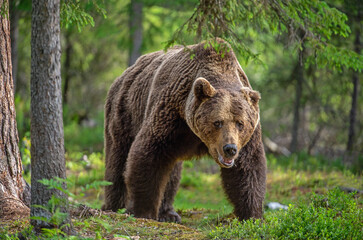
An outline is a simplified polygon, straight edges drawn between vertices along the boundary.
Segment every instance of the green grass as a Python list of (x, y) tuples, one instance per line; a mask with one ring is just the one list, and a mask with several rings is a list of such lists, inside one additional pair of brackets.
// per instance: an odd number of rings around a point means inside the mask
[(273, 169), (278, 168), (295, 170), (312, 172), (319, 171), (327, 172), (336, 171), (343, 171), (347, 169), (357, 174), (361, 174), (363, 170), (363, 155), (359, 155), (350, 165), (344, 164), (344, 160), (341, 158), (330, 159), (322, 155), (310, 156), (306, 152), (302, 151), (302, 152), (295, 153), (287, 157), (283, 156), (277, 157), (271, 154), (267, 154), (269, 169)]
[(104, 132), (103, 124), (104, 118), (103, 113), (98, 114), (100, 115), (95, 116), (94, 120), (96, 125), (92, 127), (83, 126), (79, 124), (77, 120), (71, 120), (65, 121), (64, 128), (65, 148), (67, 152), (85, 152), (89, 153), (98, 152), (103, 150), (103, 130)]
[(227, 213), (231, 211), (232, 207), (228, 201), (223, 193), (222, 185), (220, 183), (220, 178), (219, 173), (206, 173), (198, 170), (198, 165), (202, 164), (205, 167), (211, 165), (216, 165), (214, 161), (210, 159), (204, 158), (199, 160), (191, 161), (184, 162), (182, 176), (179, 189), (176, 197), (174, 205), (176, 209), (186, 210), (184, 209), (202, 208), (214, 210), (220, 210)]
[(221, 224), (211, 231), (208, 236), (212, 239), (361, 239), (363, 227), (363, 209), (358, 207), (357, 201), (354, 197), (354, 193), (350, 194), (346, 194), (338, 189), (334, 189), (323, 195), (311, 193), (309, 203), (301, 202), (294, 205), (290, 205), (287, 211), (280, 210), (266, 213), (264, 217), (264, 221), (261, 220), (240, 222), (234, 219), (226, 224)]
[(287, 204), (293, 203), (301, 199), (308, 200), (309, 193), (315, 192), (318, 193), (327, 193), (327, 191), (336, 187), (350, 187), (358, 189), (363, 189), (362, 173), (355, 173), (350, 169), (346, 167), (340, 162), (336, 160), (331, 160), (321, 157), (308, 156), (300, 153), (288, 157), (281, 157), (277, 158), (271, 155), (268, 155), (268, 169), (266, 202), (272, 201)]

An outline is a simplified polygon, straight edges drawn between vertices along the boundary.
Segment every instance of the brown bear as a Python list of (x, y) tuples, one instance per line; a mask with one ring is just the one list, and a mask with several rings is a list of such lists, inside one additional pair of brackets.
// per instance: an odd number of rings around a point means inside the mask
[(219, 38), (217, 43), (229, 46), (223, 57), (212, 47), (203, 43), (190, 46), (188, 52), (182, 47), (174, 47), (166, 52), (160, 51), (142, 56), (118, 78), (114, 82), (109, 91), (105, 107), (105, 142), (106, 164), (105, 179), (113, 184), (105, 188), (105, 202), (102, 209), (116, 211), (124, 207), (136, 217), (155, 219), (161, 221), (171, 221), (180, 222), (181, 218), (174, 210), (172, 205), (178, 188), (182, 169), (181, 161), (194, 157), (209, 154), (221, 168), (221, 174), (224, 190), (234, 207), (234, 213), (241, 220), (251, 218), (261, 218), (263, 213), (263, 204), (266, 180), (266, 161), (262, 142), (258, 102), (261, 95), (252, 89), (246, 76), (229, 45)]

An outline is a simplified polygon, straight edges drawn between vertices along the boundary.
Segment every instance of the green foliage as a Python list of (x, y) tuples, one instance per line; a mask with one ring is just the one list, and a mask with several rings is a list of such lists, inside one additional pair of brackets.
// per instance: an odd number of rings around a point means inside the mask
[[(48, 202), (46, 206), (40, 205), (32, 205), (32, 207), (42, 209), (49, 213), (50, 217), (36, 216), (31, 216), (30, 219), (33, 220), (38, 220), (48, 224), (53, 228), (42, 228), (41, 231), (44, 236), (50, 238), (60, 238), (66, 235), (62, 230), (66, 227), (69, 227), (69, 224), (64, 224), (67, 219), (69, 214), (61, 210), (65, 206), (67, 205), (67, 200), (63, 198), (59, 197), (55, 195), (52, 195)], [(50, 189), (57, 189), (63, 192), (66, 192), (63, 186), (61, 186), (62, 182), (57, 180), (52, 180), (54, 179), (48, 180), (44, 179), (39, 181), (45, 185)]]
[[(78, 186), (77, 190), (77, 194), (74, 194), (70, 189), (74, 189), (75, 183), (69, 179), (64, 179), (56, 177), (52, 179), (44, 179), (40, 180), (41, 183), (45, 185), (50, 189), (56, 189), (64, 193), (73, 200), (72, 204), (78, 205), (77, 201), (78, 201), (84, 198), (86, 192), (90, 190), (100, 190), (102, 187), (107, 186), (113, 184), (111, 183), (103, 180), (95, 181), (88, 183), (82, 185), (84, 186)], [(52, 211), (50, 211), (52, 214), (54, 210), (54, 206), (57, 206), (56, 202), (51, 202), (50, 201), (49, 206)], [(66, 182), (67, 188), (64, 187)], [(58, 200), (57, 199), (56, 197), (54, 201)], [(85, 203), (86, 206), (89, 203)]]
[(4, 0), (1, 2), (0, 9), (0, 17), (3, 18), (9, 18), (9, 7), (8, 0)]
[(216, 37), (220, 37), (229, 41), (234, 47), (238, 49), (239, 53), (248, 61), (251, 57), (255, 60), (257, 60), (257, 55), (248, 47), (240, 39), (235, 32), (237, 22), (241, 20), (240, 18), (246, 19), (242, 12), (245, 12), (237, 0), (232, 0), (228, 1), (201, 1), (190, 18), (175, 32), (170, 40), (166, 42), (164, 49), (165, 50), (177, 43), (187, 46), (186, 36), (194, 35), (197, 41), (205, 40), (205, 44), (206, 46), (210, 45), (215, 48), (217, 52), (224, 53), (229, 46), (219, 45), (215, 40)]
[(361, 235), (361, 230), (363, 226), (363, 213), (362, 209), (357, 207), (356, 201), (354, 198), (354, 193), (350, 194), (346, 194), (337, 189), (330, 191), (325, 195), (312, 194), (311, 201), (308, 205), (302, 204), (296, 206), (290, 205), (287, 211), (282, 210), (275, 212), (270, 212), (265, 215), (265, 221), (259, 220), (251, 220), (240, 222), (235, 219), (226, 225), (221, 224), (214, 230), (210, 232), (209, 236), (213, 239), (307, 239), (360, 239)]
[(66, 0), (62, 2), (61, 7), (60, 15), (61, 19), (61, 26), (67, 28), (73, 25), (75, 25), (80, 33), (84, 27), (88, 25), (94, 26), (95, 24), (93, 17), (89, 14), (87, 10), (94, 9), (97, 13), (101, 14), (106, 19), (106, 11), (102, 5), (103, 1), (95, 0), (82, 1), (78, 0)]
[[(68, 199), (64, 198), (65, 197), (60, 197), (55, 194), (53, 194), (45, 206), (43, 205), (32, 205), (32, 207), (39, 208), (44, 210), (49, 213), (49, 217), (37, 216), (33, 216), (29, 219), (38, 220), (49, 224), (52, 228), (42, 228), (41, 231), (44, 236), (48, 238), (60, 239), (67, 234), (63, 230), (64, 228), (69, 227), (69, 223), (64, 224), (69, 216), (70, 213), (64, 212), (63, 208), (68, 205)], [(52, 179), (43, 179), (38, 181), (50, 189), (55, 189), (66, 194), (67, 197), (73, 195), (67, 188), (67, 180), (59, 177), (55, 177)]]
[(341, 72), (343, 67), (348, 69), (350, 68), (356, 71), (361, 72), (363, 67), (363, 57), (362, 55), (348, 49), (341, 48), (337, 47), (332, 44), (324, 44), (318, 41), (311, 40), (308, 44), (308, 46), (315, 50), (315, 54), (308, 57), (307, 62), (308, 65), (315, 64), (321, 68), (327, 67), (331, 69), (335, 69)]
[[(76, 152), (72, 153), (68, 153), (66, 156), (66, 166), (68, 170), (68, 177), (69, 183), (68, 187), (70, 191), (74, 193), (77, 197), (72, 201), (86, 205), (93, 208), (100, 208), (102, 203), (99, 197), (103, 192), (103, 188), (101, 188), (105, 183), (103, 182), (104, 176), (104, 155), (101, 153), (93, 153), (89, 155), (81, 152)], [(92, 186), (96, 184), (97, 186)]]
[(81, 125), (77, 119), (71, 120), (66, 120), (64, 127), (65, 145), (66, 151), (70, 152), (85, 151), (89, 152), (102, 151), (103, 147), (103, 114), (101, 113), (97, 118), (93, 119), (95, 122), (95, 126), (87, 126)]
[(225, 39), (231, 43), (233, 47), (237, 49), (247, 63), (249, 59), (258, 60), (258, 55), (244, 41), (248, 36), (248, 29), (252, 28), (257, 30), (257, 32), (266, 31), (272, 34), (287, 34), (290, 42), (294, 42), (297, 48), (301, 48), (303, 42), (308, 42), (310, 48), (315, 51), (314, 55), (310, 57), (308, 63), (316, 59), (316, 63), (321, 67), (326, 66), (340, 70), (342, 66), (356, 70), (362, 69), (363, 65), (362, 57), (358, 54), (348, 49), (336, 47), (331, 41), (334, 36), (347, 37), (351, 31), (347, 23), (348, 19), (346, 15), (335, 8), (330, 7), (325, 1), (315, 0), (295, 0), (291, 1), (281, 0), (273, 0), (265, 1), (255, 0), (251, 1), (239, 0), (230, 0), (214, 1), (200, 0), (199, 4), (190, 18), (177, 30), (169, 41), (164, 45), (166, 50), (177, 42), (186, 46), (185, 35), (194, 35), (199, 42), (202, 39), (218, 48), (214, 43), (217, 36)]
[[(43, 221), (50, 224), (54, 228), (42, 228), (42, 236), (46, 238), (55, 239), (63, 239), (66, 234), (61, 230), (67, 226), (63, 224), (70, 214), (61, 211), (61, 208), (69, 203), (64, 198), (60, 198), (53, 194), (46, 206), (40, 205), (33, 205), (33, 207), (40, 208), (50, 213), (50, 218), (42, 217), (31, 217), (31, 219)], [(66, 196), (71, 198), (75, 200), (80, 199), (84, 196), (84, 192), (90, 189), (99, 189), (112, 183), (105, 181), (96, 181), (81, 187), (82, 194), (74, 194), (64, 186), (72, 186), (72, 182), (67, 179), (56, 177), (52, 179), (45, 179), (39, 180), (42, 184), (48, 187), (48, 189), (55, 189), (60, 191), (66, 194)], [(98, 223), (102, 223), (104, 227), (108, 226), (107, 223), (97, 219)], [(73, 203), (71, 204), (77, 206), (78, 204)]]
[(19, 235), (28, 237), (26, 238), (29, 239), (36, 239), (36, 237), (33, 231), (33, 226), (31, 225), (26, 225), (23, 221), (19, 220), (15, 220), (17, 221), (13, 221), (12, 227), (13, 226), (22, 228), (20, 229), (22, 230), (14, 234), (10, 234), (10, 226), (5, 226), (4, 228), (0, 228), (0, 240), (20, 240)]
[(31, 132), (30, 131), (30, 101), (26, 101), (26, 100), (21, 98), (19, 95), (15, 95), (15, 99), (16, 113), (17, 126), (19, 133), (19, 138), (21, 139), (25, 136), (29, 137), (27, 133)]
[(69, 3), (71, 4), (62, 4), (62, 6), (61, 13), (62, 13), (61, 17), (62, 21), (61, 22), (61, 26), (64, 27), (68, 28), (70, 24), (74, 24), (76, 25), (79, 32), (81, 31), (83, 27), (89, 24), (93, 27), (94, 25), (94, 21), (91, 15), (81, 9), (80, 8), (79, 6), (74, 3)]
[(55, 177), (51, 179), (45, 179), (39, 180), (39, 182), (48, 187), (46, 188), (50, 189), (55, 189), (60, 191), (66, 194), (67, 195), (71, 194), (67, 188), (65, 188), (65, 184), (69, 183), (70, 182), (66, 179), (64, 179), (59, 177)]

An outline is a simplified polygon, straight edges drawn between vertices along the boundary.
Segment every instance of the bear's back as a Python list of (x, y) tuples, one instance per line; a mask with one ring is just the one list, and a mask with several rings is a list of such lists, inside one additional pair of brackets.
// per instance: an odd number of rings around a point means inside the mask
[(155, 81), (157, 86), (156, 88), (160, 88), (160, 84), (158, 83), (158, 79), (159, 72), (167, 62), (168, 57), (169, 58), (181, 49), (181, 47), (175, 47), (166, 53), (163, 51), (159, 51), (147, 54), (142, 56), (119, 77), (115, 81), (112, 85), (108, 93), (106, 104), (106, 115), (113, 115), (112, 119), (123, 118), (126, 116), (120, 116), (120, 112), (124, 115), (128, 113), (130, 119), (135, 132), (137, 133), (147, 113), (146, 109), (154, 99), (158, 93), (159, 89), (155, 89)]
[(223, 57), (211, 47), (205, 47), (203, 42), (199, 44), (188, 46), (191, 51), (187, 51), (181, 46), (177, 46), (168, 50), (167, 52), (161, 51), (150, 53), (142, 56), (117, 79), (111, 87), (106, 105), (106, 116), (109, 112), (114, 115), (113, 119), (124, 116), (118, 116), (121, 111), (124, 115), (127, 112), (135, 132), (137, 133), (144, 121), (154, 112), (159, 110), (160, 106), (172, 104), (177, 112), (182, 114), (184, 105), (191, 88), (194, 80), (198, 77), (203, 77), (207, 79), (217, 88), (232, 88), (240, 86), (241, 82), (243, 86), (250, 87), (248, 80), (238, 62), (232, 50), (228, 51)]

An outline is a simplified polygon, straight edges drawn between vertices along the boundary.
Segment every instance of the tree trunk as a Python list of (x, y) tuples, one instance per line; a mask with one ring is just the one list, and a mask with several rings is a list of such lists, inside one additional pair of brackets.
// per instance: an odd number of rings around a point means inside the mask
[(129, 66), (133, 65), (136, 61), (141, 55), (141, 48), (143, 39), (142, 32), (143, 34), (142, 19), (142, 15), (143, 3), (138, 0), (132, 0), (131, 3), (130, 20), (129, 24), (130, 32), (130, 39), (131, 43), (129, 57)]
[(293, 120), (292, 135), (292, 139), (290, 145), (290, 151), (293, 153), (297, 151), (298, 150), (299, 140), (298, 142), (299, 132), (300, 115), (301, 101), (302, 93), (303, 89), (304, 75), (303, 54), (304, 56), (304, 46), (302, 46), (302, 48), (299, 52), (299, 60), (295, 69), (294, 68), (296, 84), (295, 89), (295, 94), (294, 115)]
[[(359, 73), (356, 71), (354, 71), (352, 76), (353, 88), (352, 97), (352, 101), (350, 113), (349, 132), (348, 136), (347, 149), (349, 152), (353, 151), (354, 146), (355, 130), (356, 118), (357, 104), (359, 88), (360, 83), (359, 80)], [(354, 45), (354, 49), (356, 53), (360, 54), (361, 50), (360, 34), (361, 34), (360, 30), (360, 26), (356, 27), (356, 32)], [(358, 11), (358, 24), (360, 21), (360, 8)]]
[(70, 70), (71, 60), (72, 49), (72, 45), (70, 40), (71, 30), (67, 30), (66, 33), (65, 37), (66, 45), (65, 54), (64, 73), (64, 80), (63, 99), (63, 103), (64, 105), (68, 103), (68, 93), (69, 85), (71, 74)]
[(315, 135), (314, 135), (312, 139), (310, 139), (310, 144), (308, 146), (308, 151), (307, 151), (310, 156), (312, 152), (312, 151), (319, 139), (322, 131), (323, 131), (324, 127), (324, 125), (320, 125), (322, 126), (319, 126), (318, 130)]
[[(68, 207), (67, 196), (59, 190), (49, 189), (38, 181), (42, 179), (51, 179), (55, 177), (66, 178), (62, 110), (61, 73), (60, 56), (61, 58), (60, 31), (60, 20), (59, 16), (60, 4), (60, 0), (32, 0), (32, 21), (31, 44), (31, 157), (31, 180), (32, 184), (31, 213), (31, 217), (44, 217), (50, 219), (51, 213), (41, 208), (35, 207), (32, 205), (39, 205), (46, 206), (53, 195), (62, 200), (62, 204), (58, 206), (61, 212), (68, 213)], [(60, 227), (44, 221), (32, 219), (31, 222), (37, 232), (42, 228)], [(69, 216), (59, 225), (65, 226), (64, 231), (68, 232), (72, 229), (64, 224), (71, 224)]]
[[(19, 142), (16, 121), (16, 116), (14, 102), (11, 56), (10, 35), (10, 28), (9, 19), (0, 15), (0, 219), (14, 219), (20, 217), (24, 217), (29, 215), (29, 203), (30, 189), (23, 179), (22, 174), (22, 166), (18, 143)], [(8, 4), (7, 1), (0, 0), (0, 7), (4, 4)]]
[(10, 28), (11, 48), (12, 69), (12, 74), (14, 89), (13, 87), (14, 94), (16, 91), (17, 74), (18, 62), (18, 44), (19, 26), (18, 28), (19, 16), (20, 14), (18, 9), (17, 8), (17, 1), (11, 1), (10, 4)]

